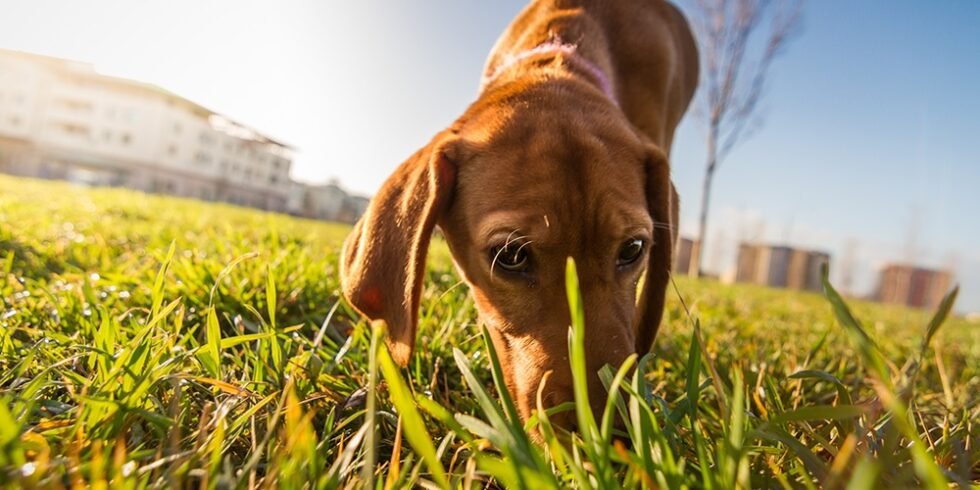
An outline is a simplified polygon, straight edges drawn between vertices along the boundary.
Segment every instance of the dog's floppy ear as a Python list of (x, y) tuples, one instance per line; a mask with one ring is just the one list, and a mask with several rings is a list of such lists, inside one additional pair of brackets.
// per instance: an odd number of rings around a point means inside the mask
[(440, 134), (398, 167), (377, 193), (345, 242), (341, 255), (341, 280), (343, 293), (352, 306), (371, 320), (384, 320), (388, 329), (388, 343), (393, 359), (402, 366), (407, 366), (414, 347), (418, 313), (427, 252), (431, 236), (438, 219), (448, 206), (453, 194), (456, 172), (452, 137)]
[(639, 305), (641, 312), (636, 339), (636, 352), (641, 355), (646, 354), (651, 348), (661, 322), (667, 289), (670, 279), (674, 246), (676, 242), (676, 232), (678, 224), (678, 201), (676, 191), (670, 179), (669, 161), (663, 151), (652, 145), (648, 145), (646, 194), (650, 215), (654, 222), (653, 244), (651, 249)]

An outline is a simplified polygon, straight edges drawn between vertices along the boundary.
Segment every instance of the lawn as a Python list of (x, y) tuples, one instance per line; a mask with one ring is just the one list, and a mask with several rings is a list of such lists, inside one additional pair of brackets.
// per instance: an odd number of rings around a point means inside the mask
[[(393, 367), (377, 331), (360, 319), (338, 295), (337, 253), (348, 228), (216, 204), (0, 176), (0, 486), (57, 488), (88, 485), (117, 488), (194, 486), (204, 488), (462, 487), (857, 488), (944, 487), (980, 484), (980, 327), (951, 315), (927, 343), (931, 313), (847, 300), (847, 305), (825, 296), (678, 278), (653, 355), (632, 362), (641, 369), (606, 372), (622, 397), (609, 406), (626, 416), (626, 433), (615, 434), (608, 424), (587, 423), (581, 434), (565, 435), (541, 416), (528, 422), (544, 443), (534, 443), (495, 383), (493, 363), (473, 306), (441, 243), (434, 244), (425, 288), (416, 353), (407, 370)], [(572, 364), (582, 347), (573, 342)]]

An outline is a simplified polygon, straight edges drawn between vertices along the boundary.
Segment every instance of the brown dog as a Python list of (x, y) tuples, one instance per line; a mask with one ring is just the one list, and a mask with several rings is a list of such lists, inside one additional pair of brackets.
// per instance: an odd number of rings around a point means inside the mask
[[(573, 399), (567, 344), (569, 317), (564, 285), (566, 257), (573, 257), (577, 263), (586, 315), (587, 365), (593, 373), (607, 363), (617, 367), (632, 353), (648, 353), (661, 319), (677, 223), (677, 196), (670, 179), (668, 157), (674, 132), (694, 93), (698, 76), (697, 49), (686, 20), (675, 7), (662, 0), (535, 0), (518, 17), (495, 45), (487, 64), (479, 97), (455, 123), (407, 160), (386, 181), (347, 240), (340, 263), (344, 294), (355, 308), (372, 320), (384, 320), (389, 330), (389, 346), (396, 361), (406, 366), (413, 350), (426, 253), (434, 226), (441, 226), (457, 267), (472, 290), (481, 321), (488, 327), (502, 363), (508, 387), (525, 419), (532, 413), (538, 386), (547, 371), (554, 371), (545, 388), (546, 404), (553, 405)], [(591, 399), (599, 407), (606, 395), (597, 375), (589, 379)], [(645, 272), (643, 292), (636, 291)]]

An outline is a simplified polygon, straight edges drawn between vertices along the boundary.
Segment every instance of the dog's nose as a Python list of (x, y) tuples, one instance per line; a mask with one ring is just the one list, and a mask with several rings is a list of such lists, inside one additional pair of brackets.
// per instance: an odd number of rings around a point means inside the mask
[[(569, 386), (568, 389), (557, 389), (549, 393), (545, 396), (543, 401), (546, 409), (555, 407), (567, 403), (574, 404), (569, 408), (553, 414), (548, 417), (551, 424), (569, 432), (578, 432), (580, 428), (577, 415), (573, 389)], [(599, 392), (595, 392), (590, 390), (589, 397), (590, 404), (597, 424), (601, 423), (602, 411), (605, 407), (606, 393), (604, 389)], [(619, 417), (615, 417), (619, 423)]]
[(570, 410), (554, 414), (548, 418), (552, 426), (557, 427), (569, 432), (578, 432), (578, 425), (576, 415), (574, 411)]
[[(543, 401), (546, 410), (557, 407), (567, 402), (574, 402), (574, 393), (571, 387), (557, 386), (545, 393)], [(565, 430), (572, 431), (577, 430), (577, 420), (574, 408), (564, 410), (553, 414), (548, 417), (552, 425), (559, 427)]]

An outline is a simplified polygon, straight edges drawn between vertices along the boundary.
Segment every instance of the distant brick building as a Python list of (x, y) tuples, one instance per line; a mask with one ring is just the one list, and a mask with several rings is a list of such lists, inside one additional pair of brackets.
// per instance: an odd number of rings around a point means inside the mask
[(742, 243), (739, 247), (739, 251), (735, 278), (736, 282), (749, 283), (782, 288), (813, 291), (821, 291), (821, 267), (829, 264), (830, 256), (825, 252), (797, 249), (786, 246), (776, 246)]
[(694, 247), (697, 241), (685, 238), (679, 238), (676, 244), (673, 260), (673, 274), (678, 275), (686, 275), (690, 274), (690, 268), (692, 263)]
[(879, 283), (876, 295), (878, 301), (889, 304), (899, 304), (917, 308), (925, 308), (932, 309), (938, 307), (943, 297), (950, 288), (952, 281), (952, 274), (948, 271), (936, 270), (901, 264), (887, 264), (880, 272)]

